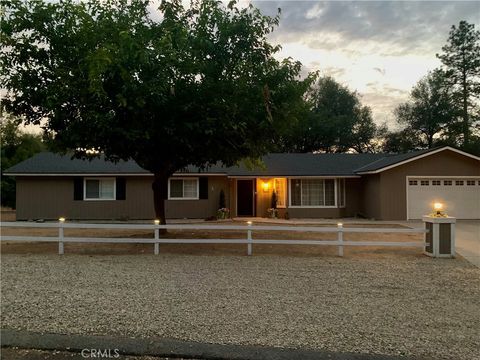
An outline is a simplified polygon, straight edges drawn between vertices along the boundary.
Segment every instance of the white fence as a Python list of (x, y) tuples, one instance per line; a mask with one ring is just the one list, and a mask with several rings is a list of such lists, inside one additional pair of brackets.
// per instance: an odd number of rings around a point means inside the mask
[[(284, 226), (242, 225), (214, 225), (180, 224), (163, 225), (145, 224), (112, 224), (76, 223), (66, 223), (61, 221), (52, 223), (12, 222), (1, 222), (0, 227), (41, 228), (58, 228), (58, 236), (2, 236), (1, 241), (48, 242), (58, 242), (58, 254), (64, 254), (64, 243), (141, 243), (154, 245), (154, 255), (159, 254), (159, 245), (168, 243), (175, 244), (247, 244), (247, 255), (252, 255), (253, 244), (288, 245), (319, 245), (338, 246), (338, 255), (343, 256), (344, 246), (378, 246), (401, 247), (420, 247), (424, 248), (429, 244), (424, 241), (408, 242), (362, 241), (347, 241), (343, 239), (343, 233), (427, 233), (425, 228), (344, 228), (341, 223), (334, 227), (304, 226)], [(63, 236), (65, 228), (70, 229), (113, 229), (136, 230), (153, 230), (154, 238), (126, 238), (70, 237)], [(236, 239), (221, 238), (209, 239), (160, 238), (160, 229), (193, 230), (202, 230), (245, 231), (247, 237)], [(307, 240), (303, 239), (295, 240), (254, 239), (252, 235), (254, 231), (281, 231), (304, 232), (336, 233), (336, 240)]]

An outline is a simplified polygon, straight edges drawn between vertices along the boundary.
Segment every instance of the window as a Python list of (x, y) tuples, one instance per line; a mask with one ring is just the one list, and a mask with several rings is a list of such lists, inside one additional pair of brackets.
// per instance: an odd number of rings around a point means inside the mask
[(115, 200), (115, 178), (84, 178), (84, 200)]
[(291, 206), (312, 207), (332, 207), (336, 206), (335, 199), (335, 179), (291, 179)]
[(418, 184), (417, 180), (409, 180), (409, 185), (414, 186), (418, 185)]
[(277, 197), (277, 207), (280, 208), (285, 208), (286, 206), (286, 179), (284, 178), (275, 178), (274, 181), (274, 189), (276, 193)]
[(451, 186), (452, 185), (452, 181), (450, 180), (444, 180), (444, 185), (447, 186)]
[(345, 207), (345, 179), (337, 179), (338, 191), (338, 206), (341, 207)]
[(199, 199), (199, 185), (198, 178), (170, 178), (169, 181), (169, 194), (168, 198), (172, 200), (195, 200)]
[(464, 185), (464, 181), (462, 180), (456, 180), (455, 183), (455, 185), (459, 186), (463, 186)]
[(470, 186), (474, 186), (475, 185), (475, 181), (473, 180), (467, 180), (467, 185)]
[(437, 186), (441, 185), (441, 181), (439, 180), (432, 180), (432, 185)]

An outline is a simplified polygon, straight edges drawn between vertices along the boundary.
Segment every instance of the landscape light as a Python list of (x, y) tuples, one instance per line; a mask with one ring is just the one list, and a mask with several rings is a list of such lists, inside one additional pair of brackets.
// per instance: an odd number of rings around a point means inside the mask
[(437, 202), (436, 201), (433, 205), (433, 207), (436, 213), (436, 215), (442, 215), (442, 212), (444, 207), (443, 203)]

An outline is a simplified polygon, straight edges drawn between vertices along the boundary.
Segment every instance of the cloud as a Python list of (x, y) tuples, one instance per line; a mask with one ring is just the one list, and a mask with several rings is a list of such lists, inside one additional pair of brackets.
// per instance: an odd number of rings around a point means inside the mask
[(333, 76), (340, 82), (363, 95), (362, 100), (364, 104), (371, 106), (375, 119), (378, 123), (387, 122), (393, 126), (393, 109), (400, 103), (407, 100), (409, 92), (416, 82), (430, 71), (442, 65), (435, 55), (441, 52), (442, 46), (446, 43), (451, 26), (464, 19), (480, 28), (480, 6), (478, 2), (467, 2), (359, 1), (350, 2), (346, 1), (315, 2), (305, 1), (252, 1), (266, 15), (276, 15), (277, 8), (281, 8), (280, 25), (270, 36), (271, 42), (282, 44), (282, 50), (278, 57), (289, 56), (302, 62), (304, 66), (303, 75), (310, 71), (319, 70), (321, 74)]

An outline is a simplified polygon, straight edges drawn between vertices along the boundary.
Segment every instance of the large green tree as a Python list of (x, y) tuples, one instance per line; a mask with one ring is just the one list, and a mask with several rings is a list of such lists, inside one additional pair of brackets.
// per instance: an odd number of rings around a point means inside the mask
[(3, 171), (45, 149), (40, 135), (36, 134), (26, 133), (19, 128), (20, 120), (4, 114), (1, 119), (0, 128), (1, 158), (0, 167), (0, 171), (2, 175), (1, 180), (1, 205), (3, 206), (15, 208), (16, 188), (15, 179), (7, 176), (3, 176)]
[(398, 106), (394, 112), (398, 123), (403, 126), (408, 133), (412, 134), (418, 138), (418, 143), (421, 147), (430, 148), (434, 146), (434, 142), (443, 136), (444, 137), (449, 135), (449, 131), (455, 129), (455, 124), (456, 113), (455, 109), (452, 105), (452, 91), (446, 80), (444, 71), (439, 70), (435, 70), (424, 77), (414, 86), (410, 93), (408, 101)]
[(447, 76), (454, 93), (452, 105), (456, 107), (460, 113), (461, 119), (460, 133), (462, 136), (462, 146), (468, 146), (472, 129), (479, 120), (480, 76), (480, 31), (475, 30), (475, 25), (461, 20), (458, 26), (452, 25), (447, 44), (442, 47), (443, 54), (436, 54), (445, 67)]
[(96, 149), (112, 160), (133, 158), (139, 165), (155, 174), (152, 186), (156, 216), (165, 222), (164, 201), (167, 197), (168, 177), (188, 165), (207, 166), (218, 161), (231, 165), (245, 157), (255, 158), (269, 151), (275, 132), (285, 126), (312, 79), (299, 80), (301, 64), (290, 59), (279, 61), (274, 56), (280, 48), (269, 43), (266, 38), (278, 23), (278, 17), (263, 16), (253, 5), (241, 10), (233, 0), (226, 6), (214, 0), (194, 1), (186, 8), (179, 0), (162, 1), (156, 17), (150, 14), (148, 0), (88, 0), (79, 2), (71, 0), (52, 3), (38, 0), (4, 2), (6, 13), (2, 25), (1, 81), (9, 91), (3, 105), (13, 114), (22, 115), (27, 123), (42, 124), (54, 134), (57, 146), (64, 150), (73, 150), (77, 156), (84, 156), (82, 149)]
[(373, 152), (375, 147), (375, 139), (379, 129), (373, 121), (370, 108), (363, 106), (357, 93), (340, 84), (333, 77), (326, 76), (320, 78), (316, 84), (309, 89), (306, 96), (306, 100), (302, 108), (298, 110), (296, 114), (303, 114), (292, 124), (288, 131), (282, 133), (283, 137), (278, 143), (281, 151), (294, 152), (311, 152), (315, 151), (328, 152), (344, 152), (348, 151), (365, 152)]

